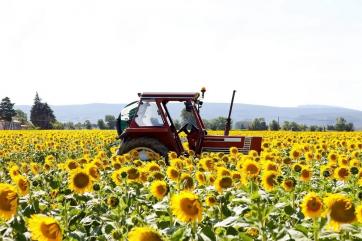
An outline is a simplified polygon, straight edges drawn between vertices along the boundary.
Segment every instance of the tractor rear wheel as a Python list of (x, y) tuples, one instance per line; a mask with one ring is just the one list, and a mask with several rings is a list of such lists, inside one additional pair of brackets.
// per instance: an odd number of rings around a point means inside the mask
[(165, 158), (165, 161), (168, 166), (168, 148), (159, 141), (156, 139), (148, 137), (138, 137), (140, 138), (135, 138), (127, 140), (122, 142), (119, 149), (118, 150), (117, 154), (120, 155), (130, 152), (134, 152), (134, 151), (138, 152), (139, 159), (143, 161), (148, 161), (152, 160), (152, 156), (153, 154), (157, 154)]

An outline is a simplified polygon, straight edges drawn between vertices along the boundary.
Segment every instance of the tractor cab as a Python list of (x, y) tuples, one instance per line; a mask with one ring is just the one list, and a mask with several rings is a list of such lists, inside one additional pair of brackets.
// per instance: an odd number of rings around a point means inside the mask
[[(208, 135), (207, 131), (200, 115), (200, 110), (203, 104), (204, 90), (201, 95), (197, 92), (189, 93), (166, 93), (148, 92), (139, 94), (140, 100), (137, 102), (133, 102), (125, 107), (117, 120), (117, 130), (122, 143), (117, 154), (122, 154), (130, 152), (138, 152), (140, 160), (147, 160), (155, 158), (157, 156), (163, 156), (167, 160), (169, 151), (173, 151), (180, 155), (187, 153), (182, 144), (179, 133), (185, 133), (189, 148), (197, 154), (201, 154), (201, 152), (229, 152), (230, 147), (237, 147), (240, 152), (246, 153), (250, 150), (254, 150), (260, 153), (262, 137), (229, 136), (231, 107), (226, 125), (224, 136)], [(177, 131), (168, 107), (170, 103), (183, 103), (184, 107), (183, 116), (184, 122)]]

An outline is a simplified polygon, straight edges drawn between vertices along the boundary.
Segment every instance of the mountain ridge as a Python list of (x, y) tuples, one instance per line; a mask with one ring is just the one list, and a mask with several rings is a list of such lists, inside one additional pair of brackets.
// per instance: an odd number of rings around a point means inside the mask
[[(334, 124), (337, 117), (343, 117), (349, 122), (353, 122), (356, 129), (362, 129), (362, 111), (348, 108), (333, 106), (311, 105), (305, 105), (293, 107), (277, 107), (273, 106), (235, 103), (233, 109), (232, 118), (234, 121), (247, 120), (251, 120), (258, 117), (264, 117), (267, 122), (279, 119), (280, 122), (287, 121), (294, 121), (300, 124), (313, 125), (320, 125), (324, 126)], [(121, 110), (126, 104), (88, 103), (90, 104), (58, 105), (50, 105), (53, 110), (58, 121), (65, 122), (71, 121), (75, 123), (89, 120), (94, 123), (99, 119), (103, 119), (106, 114), (117, 116)], [(211, 119), (220, 116), (227, 116), (230, 103), (204, 103), (200, 113), (204, 119)], [(179, 120), (179, 114), (184, 106), (179, 102), (178, 104), (169, 104), (168, 107), (172, 116)], [(16, 105), (15, 108), (20, 109), (30, 115), (31, 105)]]

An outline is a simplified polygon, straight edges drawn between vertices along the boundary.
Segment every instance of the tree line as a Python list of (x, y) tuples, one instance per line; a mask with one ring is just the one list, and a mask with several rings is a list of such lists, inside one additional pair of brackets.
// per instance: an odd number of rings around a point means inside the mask
[(66, 122), (64, 123), (57, 121), (56, 117), (52, 109), (47, 103), (42, 101), (37, 92), (33, 104), (30, 111), (30, 120), (25, 112), (19, 109), (14, 109), (15, 103), (12, 103), (9, 97), (6, 97), (1, 100), (0, 107), (0, 120), (10, 122), (15, 120), (21, 123), (21, 125), (25, 126), (29, 129), (71, 129), (115, 129), (115, 124), (116, 120), (115, 116), (111, 115), (106, 115), (103, 119), (99, 119), (96, 123), (92, 123), (88, 120), (82, 123), (80, 122), (76, 123), (70, 122)]
[[(37, 92), (30, 113), (30, 121), (28, 121), (27, 114), (19, 109), (15, 110), (14, 106), (9, 97), (6, 97), (1, 100), (0, 107), (0, 120), (7, 121), (12, 121), (14, 117), (21, 125), (25, 125), (32, 129), (102, 129), (115, 129), (116, 119), (114, 115), (107, 115), (102, 119), (98, 119), (97, 123), (92, 123), (88, 119), (84, 122), (68, 122), (62, 123), (57, 121), (53, 111), (47, 103), (42, 101)], [(324, 126), (299, 124), (293, 121), (285, 121), (280, 124), (278, 120), (273, 120), (268, 123), (266, 122), (265, 118), (260, 117), (249, 121), (248, 120), (238, 121), (233, 125), (234, 129), (259, 130), (271, 130), (276, 131), (280, 130), (297, 131), (353, 131), (354, 127), (353, 123), (349, 122), (343, 117), (338, 117), (334, 125), (330, 125)], [(206, 128), (213, 130), (221, 130), (225, 129), (226, 117), (218, 117), (210, 120), (203, 120)], [(181, 113), (181, 122), (175, 118), (174, 124), (177, 129), (181, 128), (181, 123), (190, 122), (190, 116), (184, 109)]]

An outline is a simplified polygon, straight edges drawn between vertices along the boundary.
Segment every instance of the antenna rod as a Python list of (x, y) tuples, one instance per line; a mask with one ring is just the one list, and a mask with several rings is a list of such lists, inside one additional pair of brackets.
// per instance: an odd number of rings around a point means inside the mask
[(229, 134), (229, 132), (231, 128), (231, 115), (234, 101), (234, 97), (236, 92), (236, 90), (233, 90), (233, 91), (230, 107), (228, 117), (226, 121), (224, 133), (225, 136), (228, 136)]

